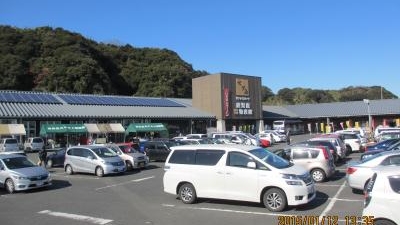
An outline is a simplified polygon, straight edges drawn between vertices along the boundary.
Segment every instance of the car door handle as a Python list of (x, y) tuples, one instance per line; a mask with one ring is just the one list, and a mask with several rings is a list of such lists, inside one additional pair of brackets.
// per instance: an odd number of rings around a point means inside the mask
[(232, 175), (232, 173), (230, 172), (226, 172), (226, 175)]
[(225, 174), (221, 171), (218, 171), (217, 174)]

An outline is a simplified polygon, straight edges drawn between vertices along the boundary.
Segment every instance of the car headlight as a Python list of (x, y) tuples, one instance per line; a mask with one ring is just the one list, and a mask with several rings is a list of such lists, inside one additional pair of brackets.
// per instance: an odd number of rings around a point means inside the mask
[(12, 175), (13, 178), (19, 180), (29, 180), (29, 178), (27, 177), (20, 176), (16, 175)]
[(300, 178), (295, 174), (282, 174), (282, 178), (292, 180), (300, 180)]
[(295, 174), (282, 174), (282, 178), (285, 179), (286, 183), (289, 185), (302, 185), (302, 182), (300, 178)]

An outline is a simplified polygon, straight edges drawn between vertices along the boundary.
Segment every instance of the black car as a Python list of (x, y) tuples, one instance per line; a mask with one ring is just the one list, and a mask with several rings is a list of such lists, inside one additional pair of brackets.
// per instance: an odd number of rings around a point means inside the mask
[(50, 168), (53, 167), (58, 166), (62, 166), (64, 165), (65, 155), (66, 148), (62, 148), (57, 150), (51, 154), (48, 154), (46, 160), (46, 167)]
[(144, 146), (144, 150), (145, 154), (149, 157), (149, 160), (161, 161), (165, 161), (167, 157), (171, 150), (170, 147), (178, 145), (177, 144), (177, 143), (169, 141), (148, 141), (143, 144)]

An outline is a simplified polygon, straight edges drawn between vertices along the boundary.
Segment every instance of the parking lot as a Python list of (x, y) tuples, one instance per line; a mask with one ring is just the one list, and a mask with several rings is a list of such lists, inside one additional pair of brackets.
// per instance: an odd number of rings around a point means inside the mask
[[(291, 218), (300, 218), (297, 216), (319, 216), (319, 224), (346, 224), (346, 218), (361, 216), (363, 205), (363, 195), (354, 193), (345, 183), (345, 165), (338, 166), (336, 175), (328, 181), (317, 184), (317, 197), (311, 204), (289, 209), (280, 213), (272, 213), (265, 209), (262, 204), (221, 200), (200, 199), (196, 204), (188, 205), (184, 204), (173, 196), (163, 192), (162, 180), (163, 174), (163, 162), (151, 162), (147, 169), (128, 172), (122, 175), (107, 176), (100, 178), (93, 175), (82, 174), (66, 175), (61, 167), (49, 169), (53, 180), (53, 186), (44, 190), (35, 190), (8, 195), (2, 188), (0, 192), (0, 212), (1, 224), (56, 224), (60, 225), (81, 224), (101, 224), (114, 225), (143, 224), (177, 225), (232, 224), (289, 224), (278, 219), (286, 218), (278, 216), (294, 216)], [(308, 139), (309, 135), (291, 136), (296, 141)], [(360, 153), (352, 153), (347, 160), (353, 160), (359, 158)], [(28, 155), (33, 161), (37, 161), (36, 154)], [(281, 143), (272, 148), (279, 148), (287, 144)]]

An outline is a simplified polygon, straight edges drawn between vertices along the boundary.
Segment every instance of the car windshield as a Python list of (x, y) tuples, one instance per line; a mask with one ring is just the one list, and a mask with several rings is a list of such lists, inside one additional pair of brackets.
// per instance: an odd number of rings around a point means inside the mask
[(31, 167), (35, 167), (36, 165), (34, 164), (25, 157), (16, 157), (12, 158), (8, 158), (4, 159), (3, 160), (4, 163), (8, 169), (17, 169)]
[(117, 146), (113, 145), (107, 147), (116, 153), (116, 154), (121, 155), (122, 153), (121, 149)]
[(108, 148), (95, 148), (93, 149), (92, 149), (99, 157), (103, 158), (114, 157), (118, 155), (113, 151)]
[(400, 141), (397, 141), (395, 142), (388, 147), (387, 150), (392, 150), (399, 147), (400, 145)]
[(253, 155), (267, 163), (267, 164), (279, 169), (290, 167), (292, 164), (288, 161), (273, 153), (263, 148), (259, 148), (249, 151)]

